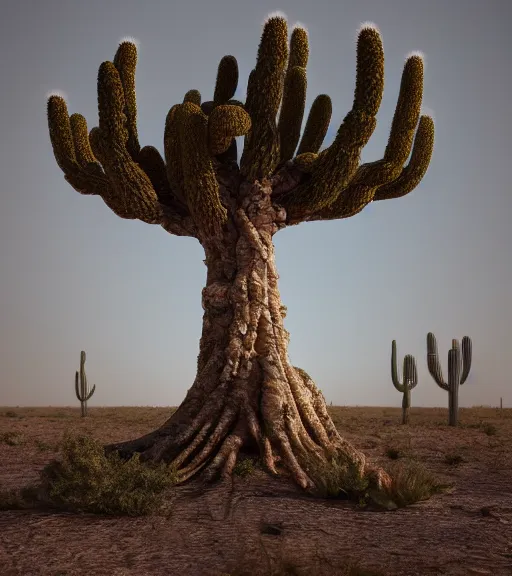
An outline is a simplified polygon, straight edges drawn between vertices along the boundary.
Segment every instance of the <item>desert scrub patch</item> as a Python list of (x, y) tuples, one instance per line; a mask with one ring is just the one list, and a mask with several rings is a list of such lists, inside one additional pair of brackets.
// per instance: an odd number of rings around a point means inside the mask
[(44, 441), (37, 439), (35, 441), (36, 448), (41, 452), (49, 451), (54, 449), (57, 448), (53, 445)]
[(37, 502), (37, 487), (32, 485), (24, 487), (20, 489), (4, 489), (0, 484), (0, 511), (15, 510), (22, 510), (32, 508)]
[(448, 453), (450, 454), (446, 454), (444, 458), (444, 462), (448, 465), (453, 466), (457, 466), (467, 461), (465, 459), (462, 455), (463, 454), (455, 453)]
[(24, 416), (14, 411), (9, 410), (3, 413), (4, 418), (5, 417), (10, 418), (21, 418)]
[(250, 458), (241, 458), (236, 464), (233, 470), (233, 473), (238, 476), (243, 478), (254, 473), (256, 466), (254, 459)]
[(11, 431), (0, 434), (0, 442), (6, 444), (10, 446), (16, 446), (24, 444), (26, 441), (25, 437), (22, 432), (14, 431)]
[(23, 501), (18, 490), (12, 489), (6, 489), (0, 486), (0, 511), (23, 509)]
[(391, 460), (396, 460), (402, 457), (403, 455), (399, 449), (392, 447), (391, 447), (386, 450), (385, 455)]
[(435, 477), (424, 466), (416, 462), (401, 463), (396, 462), (387, 467), (387, 471), (393, 480), (389, 490), (382, 490), (382, 495), (389, 499), (399, 508), (418, 502), (426, 500), (432, 496), (447, 491), (452, 485), (440, 484)]
[(477, 423), (471, 423), (462, 426), (465, 428), (479, 429), (489, 436), (495, 436), (498, 432), (498, 428), (494, 424), (487, 422), (481, 421)]
[(311, 459), (304, 468), (306, 473), (313, 482), (315, 486), (314, 495), (326, 498), (338, 498), (349, 499), (361, 502), (361, 498), (365, 497), (369, 483), (369, 479), (361, 475), (356, 465), (341, 457), (335, 456), (328, 461)]
[(482, 425), (482, 429), (485, 434), (489, 436), (493, 436), (497, 435), (498, 431), (498, 428), (494, 425), (490, 423), (485, 423)]
[(106, 456), (103, 445), (97, 440), (85, 435), (77, 436), (66, 434), (61, 445), (61, 457), (49, 463), (42, 471), (40, 477), (39, 500), (54, 507), (76, 512), (90, 512), (94, 513), (135, 516), (148, 514), (158, 509), (163, 503), (164, 491), (175, 483), (175, 475), (172, 469), (166, 464), (141, 463), (138, 454), (126, 461), (122, 460), (118, 454), (113, 453)]

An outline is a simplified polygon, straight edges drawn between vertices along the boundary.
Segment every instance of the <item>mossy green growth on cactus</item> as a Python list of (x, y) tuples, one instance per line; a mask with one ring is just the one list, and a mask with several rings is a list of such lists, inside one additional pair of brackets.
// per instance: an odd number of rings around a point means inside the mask
[(271, 174), (278, 164), (280, 159), (279, 138), (275, 124), (275, 120), (283, 94), (283, 77), (288, 60), (288, 32), (286, 20), (280, 16), (272, 16), (265, 24), (259, 47), (256, 65), (249, 78), (246, 103), (246, 108), (252, 120), (252, 128), (246, 137), (246, 142), (240, 164), (240, 169), (243, 176), (249, 180), (261, 179)]
[(411, 355), (407, 355), (404, 357), (403, 368), (403, 382), (399, 381), (396, 342), (394, 339), (392, 342), (391, 367), (391, 375), (393, 384), (398, 391), (403, 393), (402, 410), (402, 424), (408, 424), (409, 420), (409, 411), (411, 404), (411, 391), (418, 384), (418, 379), (415, 358)]
[(80, 363), (80, 370), (75, 373), (75, 390), (77, 398), (81, 404), (81, 416), (84, 417), (87, 415), (87, 402), (92, 396), (95, 390), (95, 384), (89, 391), (87, 377), (85, 370), (86, 352), (81, 350)]
[(317, 154), (321, 147), (328, 129), (332, 113), (332, 102), (328, 95), (322, 94), (316, 97), (311, 107), (303, 134), (297, 152), (297, 156), (307, 153), (312, 153)]
[(135, 73), (137, 61), (137, 49), (135, 44), (130, 41), (122, 41), (119, 46), (114, 58), (113, 63), (119, 74), (123, 91), (124, 109), (126, 120), (126, 126), (128, 134), (127, 150), (135, 161), (140, 151), (140, 145), (138, 140), (137, 123), (137, 111), (135, 87)]

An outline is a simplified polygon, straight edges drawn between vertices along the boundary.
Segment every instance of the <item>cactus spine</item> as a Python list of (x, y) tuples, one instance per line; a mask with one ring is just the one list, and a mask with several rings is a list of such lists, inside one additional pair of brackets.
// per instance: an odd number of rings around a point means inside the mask
[(411, 355), (407, 355), (404, 357), (403, 368), (403, 383), (401, 383), (398, 374), (397, 352), (396, 347), (396, 342), (394, 339), (392, 342), (391, 369), (391, 375), (394, 386), (398, 391), (403, 393), (402, 408), (402, 424), (408, 424), (409, 420), (409, 411), (411, 403), (411, 390), (417, 385), (418, 379), (415, 358)]
[(448, 354), (448, 383), (444, 381), (439, 359), (436, 340), (433, 333), (427, 334), (427, 362), (429, 371), (432, 376), (439, 387), (448, 392), (449, 402), (449, 426), (457, 426), (458, 420), (458, 408), (459, 388), (466, 380), (470, 372), (472, 357), (472, 344), (471, 340), (468, 336), (464, 336), (462, 340), (462, 357), (458, 340), (452, 339), (452, 348)]
[(87, 402), (92, 396), (95, 390), (95, 384), (88, 393), (88, 384), (85, 369), (86, 354), (85, 351), (81, 351), (80, 362), (80, 371), (76, 371), (75, 378), (75, 390), (77, 398), (81, 404), (81, 416), (84, 417), (87, 415)]

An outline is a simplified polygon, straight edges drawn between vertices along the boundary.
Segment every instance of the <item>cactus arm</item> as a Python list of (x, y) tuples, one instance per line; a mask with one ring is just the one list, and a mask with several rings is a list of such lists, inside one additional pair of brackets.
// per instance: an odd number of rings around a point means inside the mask
[(288, 60), (288, 33), (286, 20), (280, 16), (271, 16), (265, 24), (259, 47), (256, 65), (249, 78), (246, 103), (246, 108), (250, 115), (252, 122), (252, 129), (247, 135), (240, 164), (241, 175), (251, 181), (263, 179), (270, 176), (279, 161), (279, 138), (276, 123), (276, 116), (281, 102), (283, 91), (283, 84), (282, 79)]
[(402, 197), (406, 195), (416, 188), (427, 171), (432, 156), (434, 144), (434, 123), (431, 117), (427, 116), (422, 116), (420, 122), (414, 145), (409, 163), (402, 171), (399, 177), (394, 181), (378, 188), (374, 197), (374, 201), (392, 199)]
[(218, 67), (217, 76), (214, 94), (213, 102), (218, 105), (221, 105), (226, 103), (233, 98), (237, 88), (239, 75), (238, 64), (236, 58), (230, 55), (226, 55), (221, 60)]
[[(427, 116), (420, 116), (423, 87), (423, 59), (415, 54), (407, 60), (403, 72), (399, 96), (386, 149), (382, 160), (365, 164), (358, 168), (349, 184), (342, 190), (334, 201), (309, 215), (306, 219), (310, 221), (339, 219), (353, 216), (375, 199), (385, 199), (396, 197), (396, 192), (391, 193), (387, 186), (395, 183), (395, 188), (401, 190), (400, 195), (404, 195), (414, 189), (425, 173), (429, 163), (433, 147), (434, 127), (432, 119)], [(413, 149), (411, 159), (407, 167), (403, 168), (404, 164)], [(292, 216), (291, 223), (297, 223)]]
[(81, 402), (82, 400), (80, 393), (79, 384), (79, 373), (80, 372), (76, 371), (75, 376), (75, 389), (77, 400)]
[(133, 160), (137, 162), (140, 149), (140, 145), (138, 140), (137, 125), (137, 112), (135, 88), (135, 73), (137, 61), (137, 52), (136, 45), (132, 42), (128, 41), (124, 41), (120, 43), (114, 58), (113, 63), (118, 72), (122, 87), (124, 99), (124, 111), (126, 118), (126, 127), (128, 134), (128, 138), (126, 144), (126, 148)]
[(471, 368), (472, 358), (472, 341), (468, 336), (464, 336), (462, 340), (462, 373), (460, 377), (460, 384), (462, 385), (466, 381), (469, 374)]
[(279, 138), (275, 119), (281, 102), (283, 91), (283, 84), (282, 79), (288, 59), (288, 34), (286, 20), (280, 16), (273, 16), (268, 19), (264, 27), (259, 47), (256, 65), (250, 74), (247, 89), (246, 108), (251, 117), (253, 125), (251, 130), (245, 138), (244, 149), (240, 164), (241, 174), (249, 180), (261, 179), (270, 175), (277, 165), (279, 158)]
[(180, 105), (176, 115), (179, 126), (179, 138), (183, 163), (184, 190), (188, 206), (195, 222), (205, 233), (213, 235), (227, 221), (227, 212), (220, 201), (218, 184), (208, 148), (208, 117), (201, 111), (200, 107), (190, 103), (185, 103)]
[(95, 389), (95, 383), (87, 396), (86, 396), (85, 400), (87, 401), (91, 398), (94, 393)]
[(208, 118), (208, 144), (209, 150), (212, 155), (220, 155), (227, 151), (235, 137), (240, 136), (245, 136), (249, 131), (251, 127), (251, 120), (249, 114), (245, 111), (243, 107), (228, 104), (226, 105), (218, 105), (213, 109)]
[(427, 364), (430, 373), (439, 387), (446, 391), (449, 391), (449, 384), (444, 381), (442, 370), (440, 365), (437, 347), (437, 343), (433, 333), (428, 333), (427, 338)]
[(167, 171), (165, 162), (160, 153), (154, 146), (144, 146), (140, 151), (138, 158), (138, 162), (141, 167), (148, 176), (154, 188), (160, 203), (165, 206), (169, 207), (180, 216), (185, 216), (189, 213), (186, 208), (186, 204), (181, 203), (177, 196), (173, 192), (170, 186), (167, 176)]
[(127, 148), (130, 136), (130, 132), (125, 124), (125, 101), (122, 82), (118, 70), (111, 61), (101, 63), (98, 74), (98, 93), (99, 127), (101, 135), (104, 141), (105, 171), (114, 188), (114, 195), (110, 198), (104, 198), (105, 202), (120, 217), (131, 219), (138, 219), (147, 223), (159, 223), (162, 218), (162, 210), (155, 191), (148, 176), (132, 158)]
[(195, 89), (192, 89), (187, 92), (184, 97), (183, 102), (184, 103), (189, 102), (196, 105), (197, 106), (201, 106), (201, 95), (199, 91)]
[(434, 127), (433, 120), (427, 116), (421, 116), (409, 164), (402, 170), (400, 176), (395, 180), (386, 184), (373, 185), (367, 183), (366, 178), (363, 171), (359, 172), (344, 193), (330, 206), (307, 220), (327, 220), (347, 218), (359, 213), (369, 202), (396, 198), (404, 196), (414, 190), (422, 179), (429, 165), (433, 149), (434, 137)]
[(328, 129), (332, 113), (332, 103), (329, 95), (321, 94), (314, 101), (311, 107), (303, 134), (297, 152), (297, 156), (306, 153), (312, 153), (317, 154), (321, 147)]
[(163, 195), (159, 197), (151, 179), (139, 162), (140, 148), (137, 135), (134, 78), (136, 62), (136, 46), (129, 42), (122, 42), (113, 61), (101, 64), (98, 76), (98, 98), (100, 125), (87, 134), (87, 123), (79, 113), (69, 117), (66, 103), (62, 97), (53, 94), (48, 100), (48, 123), (51, 141), (55, 157), (67, 180), (73, 188), (82, 194), (100, 195), (108, 206), (120, 217), (130, 219), (139, 219), (147, 223), (160, 224), (171, 233), (184, 236), (196, 236), (197, 232), (188, 212), (184, 212), (182, 203), (180, 211), (175, 202), (170, 202), (169, 185), (159, 180)]
[(358, 36), (357, 50), (356, 85), (352, 110), (348, 113), (339, 129), (334, 142), (320, 154), (315, 162), (309, 179), (290, 192), (285, 193), (277, 200), (287, 209), (289, 221), (300, 219), (332, 204), (343, 190), (347, 187), (357, 171), (361, 151), (371, 137), (376, 125), (376, 115), (381, 104), (384, 82), (384, 57), (380, 33), (374, 27), (364, 27)]
[(301, 127), (305, 108), (306, 98), (307, 78), (305, 68), (296, 66), (286, 74), (283, 101), (279, 118), (278, 129), (280, 140), (280, 162), (283, 163), (292, 158), (300, 138)]
[(400, 392), (404, 392), (405, 388), (403, 383), (401, 383), (399, 378), (398, 371), (397, 353), (396, 346), (396, 342), (394, 339), (392, 342), (391, 366), (391, 375), (393, 384), (396, 389)]
[(179, 105), (173, 105), (170, 109), (166, 117), (164, 133), (164, 148), (166, 165), (168, 181), (173, 192), (181, 203), (186, 206), (187, 204), (183, 189), (184, 185), (183, 167), (181, 150), (179, 136), (179, 125), (177, 119)]
[(309, 55), (309, 49), (307, 33), (303, 28), (297, 27), (292, 32), (289, 49), (290, 53), (284, 84), (283, 96), (278, 124), (278, 128), (280, 143), (280, 162), (282, 163), (292, 158), (300, 138), (300, 132), (305, 109), (307, 82), (306, 68)]
[(75, 117), (73, 127), (69, 116), (66, 103), (61, 96), (53, 95), (48, 99), (47, 110), (50, 138), (53, 150), (57, 163), (63, 172), (66, 180), (75, 190), (84, 195), (108, 195), (112, 194), (112, 188), (103, 170), (97, 161), (84, 165), (84, 156), (80, 157), (80, 150), (84, 151), (88, 145), (79, 141), (83, 135), (82, 127)]

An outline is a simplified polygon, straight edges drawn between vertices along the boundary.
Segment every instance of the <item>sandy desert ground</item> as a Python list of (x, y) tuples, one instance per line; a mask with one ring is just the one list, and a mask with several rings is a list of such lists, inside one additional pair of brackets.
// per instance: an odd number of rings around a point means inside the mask
[[(495, 576), (512, 575), (512, 411), (487, 408), (461, 409), (459, 428), (448, 428), (446, 409), (411, 409), (411, 425), (401, 427), (399, 408), (330, 407), (336, 425), (347, 438), (383, 465), (393, 457), (406, 461), (420, 461), (442, 481), (455, 484), (450, 491), (404, 509), (388, 512), (362, 510), (348, 501), (311, 499), (289, 484), (274, 480), (260, 471), (208, 489), (197, 490), (193, 484), (172, 488), (166, 514), (136, 518), (50, 512), (42, 510), (6, 510), (0, 512), (0, 576), (203, 576), (299, 574), (405, 576), (491, 574)], [(0, 408), (0, 487), (14, 488), (36, 481), (41, 468), (58, 454), (58, 443), (67, 429), (87, 434), (106, 442), (130, 439), (153, 429), (170, 415), (169, 408), (89, 408), (88, 418), (80, 418), (79, 407), (71, 408)], [(351, 573), (346, 566), (358, 566)]]

